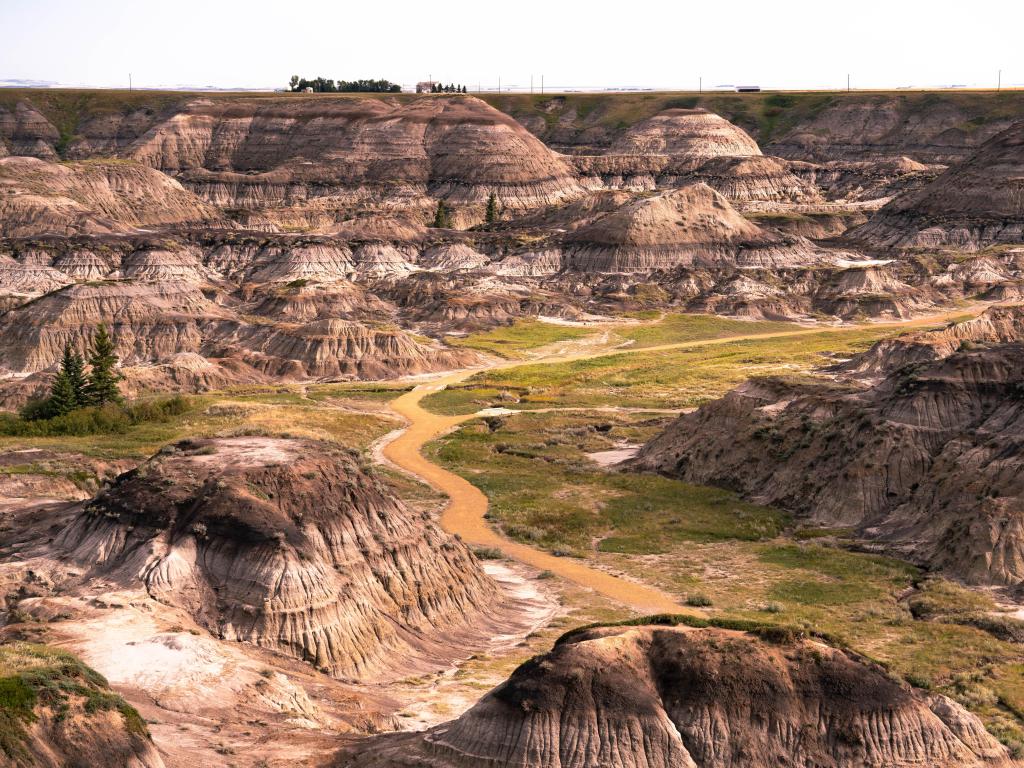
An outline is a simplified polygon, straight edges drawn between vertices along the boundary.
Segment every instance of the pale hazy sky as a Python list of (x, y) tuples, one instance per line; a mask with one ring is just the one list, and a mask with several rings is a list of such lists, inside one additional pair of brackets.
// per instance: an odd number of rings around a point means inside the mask
[(859, 2), (731, 0), (727, 2), (560, 2), (556, 0), (491, 0), (316, 2), (305, 0), (184, 0), (157, 2), (142, 0), (0, 0), (0, 80), (29, 79), (90, 86), (126, 86), (131, 71), (136, 86), (283, 87), (291, 74), (339, 79), (386, 78), (406, 85), (427, 77), (493, 88), (501, 75), (503, 85), (529, 86), (531, 73), (538, 88), (542, 72), (549, 87), (611, 87), (632, 86), (695, 89), (700, 75), (705, 85), (750, 83), (783, 88), (843, 87), (850, 71), (854, 87), (994, 85), (1000, 68), (1004, 84), (1024, 84), (1024, 0), (863, 0)]

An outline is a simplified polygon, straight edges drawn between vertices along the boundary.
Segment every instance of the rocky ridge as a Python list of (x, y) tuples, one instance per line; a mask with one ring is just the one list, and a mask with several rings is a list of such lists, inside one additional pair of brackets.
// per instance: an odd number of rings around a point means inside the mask
[(692, 414), (685, 415), (644, 446), (629, 468), (735, 489), (752, 499), (792, 510), (816, 526), (852, 528), (863, 542), (974, 584), (1019, 587), (1024, 580), (1024, 519), (1021, 515), (1020, 444), (1024, 415), (1020, 393), (1024, 383), (1019, 308), (991, 310), (978, 319), (940, 331), (882, 343), (841, 369), (883, 377), (867, 385), (856, 380), (754, 379)]
[(987, 141), (969, 159), (951, 168), (923, 187), (905, 192), (890, 203), (868, 222), (851, 233), (851, 237), (890, 247), (953, 247), (963, 250), (978, 250), (987, 246), (1024, 241), (1024, 120)]
[(325, 444), (275, 438), (246, 437), (187, 441), (170, 446), (137, 469), (124, 474), (88, 505), (55, 540), (55, 546), (87, 569), (83, 579), (107, 578), (142, 584), (154, 599), (183, 609), (216, 636), (269, 648), (304, 660), (338, 677), (357, 678), (407, 674), (432, 668), (499, 625), (495, 605), (497, 589), (462, 543), (442, 533), (427, 515), (413, 513), (359, 466), (354, 456)]
[(599, 628), (573, 632), (562, 638), (551, 652), (527, 662), (462, 717), (424, 733), (382, 736), (342, 754), (335, 764), (341, 768), (393, 768), (428, 765), (438, 768), (536, 768), (611, 765), (623, 768), (703, 768), (811, 766), (945, 766), (949, 768), (1013, 765), (1005, 750), (972, 715), (950, 699), (911, 689), (862, 658), (814, 640), (770, 640), (728, 630), (641, 626)]

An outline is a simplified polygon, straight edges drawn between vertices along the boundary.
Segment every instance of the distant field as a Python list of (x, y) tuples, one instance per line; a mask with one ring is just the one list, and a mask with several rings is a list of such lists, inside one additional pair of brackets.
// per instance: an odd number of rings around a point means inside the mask
[[(827, 354), (849, 355), (867, 348), (872, 342), (899, 332), (882, 326), (816, 333), (792, 337), (738, 341), (668, 351), (623, 353), (565, 363), (525, 365), (477, 374), (464, 383), (430, 395), (422, 400), (425, 408), (441, 414), (462, 414), (493, 406), (512, 406), (518, 409), (577, 406), (615, 406), (677, 408), (695, 406), (721, 394), (751, 376), (773, 373), (795, 373), (825, 364)], [(663, 338), (664, 330), (654, 332), (654, 338), (643, 338), (646, 345)]]
[(543, 322), (535, 319), (520, 319), (510, 326), (500, 326), (489, 331), (471, 334), (462, 338), (450, 337), (445, 340), (449, 345), (474, 349), (511, 359), (522, 359), (528, 351), (553, 343), (577, 339), (598, 333), (597, 328), (570, 326)]
[(730, 336), (760, 334), (796, 330), (800, 327), (790, 322), (756, 321), (738, 320), (714, 315), (669, 313), (654, 322), (632, 327), (627, 326), (617, 330), (617, 335), (633, 343), (632, 347), (641, 348), (683, 342), (722, 338)]
[(639, 324), (612, 323), (583, 326), (574, 326), (543, 322), (535, 319), (520, 319), (513, 324), (459, 338), (446, 339), (449, 345), (475, 349), (510, 359), (524, 359), (532, 351), (550, 344), (576, 340), (604, 333), (608, 334), (607, 346), (612, 347), (623, 344), (638, 348), (705, 339), (713, 339), (736, 335), (766, 333), (796, 329), (794, 323), (738, 320), (711, 315), (647, 312), (636, 314), (627, 319), (639, 320)]

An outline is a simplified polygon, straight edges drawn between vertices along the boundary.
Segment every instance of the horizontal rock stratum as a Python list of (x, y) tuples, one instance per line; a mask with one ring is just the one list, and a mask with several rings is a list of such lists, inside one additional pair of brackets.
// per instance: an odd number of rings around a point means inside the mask
[(110, 488), (100, 493), (60, 535), (55, 545), (90, 570), (86, 577), (120, 578), (143, 586), (155, 599), (184, 609), (216, 636), (269, 648), (307, 661), (338, 677), (375, 679), (429, 669), (455, 655), (471, 640), (478, 642), (500, 630), (494, 613), (499, 591), (463, 543), (442, 532), (428, 516), (411, 511), (359, 465), (354, 455), (337, 447), (309, 441), (258, 437), (188, 440), (168, 447), (138, 468), (120, 476)]
[(883, 341), (839, 369), (871, 376), (870, 386), (855, 380), (790, 379), (779, 377), (755, 378), (693, 413), (682, 416), (644, 446), (630, 467), (736, 490), (754, 500), (792, 510), (817, 526), (854, 528), (864, 542), (974, 584), (1020, 587), (1024, 584), (1024, 517), (1020, 443), (1024, 421), (1024, 346), (1018, 337), (1024, 311), (1018, 307), (992, 310), (978, 318), (942, 330)]
[(420, 734), (376, 737), (340, 756), (337, 768), (552, 768), (882, 768), (975, 768), (1013, 765), (1004, 747), (986, 732), (979, 720), (950, 699), (913, 690), (862, 657), (815, 640), (788, 638), (784, 632), (756, 635), (718, 629), (641, 626), (600, 628), (569, 633), (548, 653), (530, 660), (459, 719)]

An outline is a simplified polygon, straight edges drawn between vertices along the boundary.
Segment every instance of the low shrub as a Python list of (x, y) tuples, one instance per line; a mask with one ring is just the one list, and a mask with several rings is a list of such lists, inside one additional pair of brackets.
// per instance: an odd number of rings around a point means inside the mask
[(168, 398), (137, 401), (123, 405), (111, 403), (101, 406), (92, 406), (76, 409), (65, 414), (48, 419), (28, 418), (31, 414), (31, 406), (27, 406), (21, 415), (0, 414), (0, 435), (20, 437), (80, 436), (124, 433), (131, 427), (142, 423), (165, 422), (192, 409), (192, 402), (186, 397), (176, 395)]

